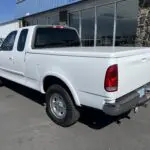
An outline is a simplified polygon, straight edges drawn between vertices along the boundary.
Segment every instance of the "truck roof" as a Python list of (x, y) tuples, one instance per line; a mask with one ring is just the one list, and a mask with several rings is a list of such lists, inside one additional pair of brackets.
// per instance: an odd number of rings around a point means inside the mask
[(20, 28), (21, 29), (28, 29), (33, 28), (31, 29), (40, 27), (43, 28), (49, 27), (52, 28), (57, 28), (61, 29), (59, 28), (64, 29), (62, 28), (67, 29), (77, 30), (75, 28), (67, 26), (59, 25), (31, 25), (33, 26), (28, 26)]

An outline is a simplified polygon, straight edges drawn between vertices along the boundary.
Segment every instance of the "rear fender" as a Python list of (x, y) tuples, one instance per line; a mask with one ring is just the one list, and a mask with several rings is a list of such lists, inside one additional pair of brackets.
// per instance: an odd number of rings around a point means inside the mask
[(51, 76), (55, 77), (59, 79), (63, 82), (64, 82), (64, 83), (69, 89), (70, 90), (75, 102), (77, 106), (81, 106), (79, 99), (79, 98), (75, 89), (71, 83), (67, 78), (62, 75), (58, 74), (60, 73), (52, 72), (47, 72), (41, 79), (41, 91), (44, 95), (45, 93), (43, 86), (44, 84), (44, 79), (49, 76), (50, 77)]

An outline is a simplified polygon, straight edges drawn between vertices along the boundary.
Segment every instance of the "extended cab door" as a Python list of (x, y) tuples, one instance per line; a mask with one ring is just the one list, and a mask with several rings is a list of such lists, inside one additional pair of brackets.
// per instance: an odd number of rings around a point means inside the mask
[(25, 70), (25, 62), (26, 46), (25, 47), (28, 33), (28, 29), (22, 29), (20, 32), (18, 39), (18, 44), (17, 42), (16, 48), (13, 55), (14, 60), (13, 67), (14, 74), (16, 75), (17, 79), (18, 80), (20, 81), (18, 82), (25, 82), (25, 76), (24, 78)]
[(13, 67), (14, 60), (13, 55), (14, 57), (14, 45), (17, 33), (17, 31), (14, 31), (10, 33), (6, 38), (3, 43), (1, 47), (0, 54), (0, 75), (9, 79), (13, 78), (12, 77)]

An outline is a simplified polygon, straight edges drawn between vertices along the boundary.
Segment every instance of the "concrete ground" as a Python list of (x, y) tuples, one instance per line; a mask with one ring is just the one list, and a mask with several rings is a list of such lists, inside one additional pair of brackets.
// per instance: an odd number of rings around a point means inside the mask
[(13, 83), (9, 82), (5, 86), (0, 88), (0, 150), (146, 150), (150, 149), (150, 107), (140, 109), (139, 113), (135, 114), (131, 113), (130, 117), (120, 118), (120, 122), (115, 118), (107, 117), (99, 111), (89, 109), (85, 109), (82, 112), (82, 116), (79, 122), (73, 126), (69, 128), (63, 128), (56, 125), (47, 117), (43, 104), (42, 100), (45, 97), (38, 93)]

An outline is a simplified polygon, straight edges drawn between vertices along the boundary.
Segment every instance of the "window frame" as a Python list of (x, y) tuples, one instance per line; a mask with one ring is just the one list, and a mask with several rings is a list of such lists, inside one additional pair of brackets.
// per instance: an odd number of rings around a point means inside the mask
[[(17, 51), (19, 52), (23, 52), (25, 50), (26, 40), (27, 42), (28, 31), (30, 30), (26, 29), (22, 29), (19, 36), (17, 46)], [(25, 31), (27, 31), (24, 45), (22, 50), (19, 50), (19, 46), (20, 42), (19, 44), (20, 40), (20, 37), (21, 39), (22, 33)]]
[[(18, 31), (17, 30), (13, 30), (15, 31), (10, 32), (4, 40), (1, 46), (1, 51), (13, 51), (13, 50), (15, 43)], [(13, 44), (11, 49), (6, 49), (8, 50), (4, 49), (2, 48), (4, 47), (2, 47), (6, 39), (12, 34), (15, 33), (15, 36)]]

